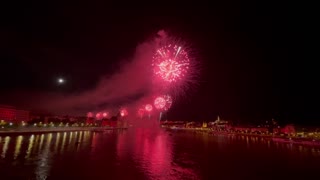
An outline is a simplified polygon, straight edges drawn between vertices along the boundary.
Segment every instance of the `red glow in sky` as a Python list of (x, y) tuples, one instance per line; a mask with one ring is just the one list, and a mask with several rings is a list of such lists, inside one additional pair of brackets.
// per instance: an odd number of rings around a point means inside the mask
[(106, 112), (105, 113), (104, 111), (103, 116), (105, 119), (108, 115), (108, 113)]

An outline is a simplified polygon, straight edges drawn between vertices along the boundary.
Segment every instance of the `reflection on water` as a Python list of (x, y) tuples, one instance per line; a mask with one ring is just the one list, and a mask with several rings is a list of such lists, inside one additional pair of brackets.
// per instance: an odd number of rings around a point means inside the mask
[(4, 144), (2, 150), (1, 157), (4, 158), (5, 158), (8, 147), (10, 141), (10, 137), (8, 136), (6, 136), (4, 140)]
[(20, 152), (21, 144), (23, 139), (23, 135), (22, 137), (21, 135), (17, 137), (16, 140), (15, 150), (14, 155), (14, 159), (16, 159)]
[(44, 139), (44, 134), (42, 134), (40, 138), (40, 142), (38, 152), (39, 154), (41, 151)]
[(38, 161), (35, 173), (36, 174), (38, 179), (46, 179), (48, 175), (50, 168), (50, 161), (52, 160), (50, 157), (50, 153), (49, 149), (51, 144), (52, 137), (52, 133), (48, 133), (50, 134), (47, 134), (46, 143), (44, 149), (39, 155), (39, 161)]
[[(51, 167), (55, 157), (54, 156), (60, 152), (61, 154), (69, 152), (74, 152), (81, 149), (80, 145), (82, 141), (86, 141), (87, 145), (92, 133), (86, 130), (85, 132), (67, 132), (59, 133), (37, 134), (24, 135), (12, 136), (0, 136), (0, 146), (1, 158), (4, 161), (0, 161), (0, 173), (2, 169), (1, 168), (3, 165), (7, 166), (11, 164), (12, 167), (10, 169), (18, 168), (19, 165), (23, 166), (22, 162), (26, 161), (36, 168), (29, 173), (30, 178), (34, 176), (38, 179), (45, 179), (49, 176)], [(77, 144), (75, 147), (75, 143)]]
[[(91, 176), (104, 177), (110, 179), (152, 179), (223, 179), (251, 178), (261, 179), (255, 174), (263, 174), (266, 167), (277, 173), (301, 172), (308, 175), (319, 171), (317, 164), (320, 159), (320, 147), (314, 147), (274, 142), (268, 138), (245, 136), (215, 136), (204, 133), (198, 133), (167, 131), (160, 129), (137, 128), (127, 130), (99, 132), (82, 131), (76, 132), (65, 132), (41, 134), (30, 134), (14, 136), (0, 136), (0, 169), (1, 179), (38, 179), (62, 179), (57, 177), (78, 177), (78, 179), (92, 179)], [(252, 172), (258, 172), (251, 175), (243, 174), (248, 169)], [(302, 166), (306, 168), (299, 171), (291, 171)], [(248, 167), (243, 167), (242, 162), (248, 162)]]
[(66, 131), (65, 133), (64, 131), (63, 136), (62, 143), (60, 152), (62, 153), (64, 149), (66, 139), (67, 135)]
[(56, 138), (55, 147), (54, 146), (54, 151), (56, 154), (58, 149), (60, 138), (60, 134), (58, 131)]
[(147, 179), (170, 179), (170, 177), (176, 179), (199, 179), (195, 171), (191, 168), (178, 165), (177, 163), (188, 163), (189, 160), (186, 156), (178, 161), (174, 161), (174, 143), (172, 138), (170, 134), (160, 129), (156, 129), (138, 128), (134, 130), (130, 130), (120, 133), (119, 133), (117, 141), (117, 159), (119, 164), (126, 163), (132, 159), (137, 163), (137, 167), (141, 169), (144, 173)]
[(248, 149), (252, 148), (251, 145), (258, 146), (264, 145), (262, 146), (268, 149), (279, 149), (277, 150), (285, 149), (290, 150), (289, 152), (297, 151), (307, 153), (311, 153), (315, 152), (314, 155), (320, 156), (320, 147), (318, 146), (314, 147), (306, 145), (305, 146), (297, 144), (289, 143), (273, 142), (271, 138), (259, 137), (244, 136), (232, 135), (233, 136), (229, 136), (229, 140), (231, 140), (234, 142), (238, 142), (245, 141)]
[(136, 146), (134, 155), (137, 160), (140, 161), (141, 166), (145, 171), (149, 173), (151, 177), (156, 178), (165, 178), (172, 168), (171, 166), (172, 158), (172, 145), (167, 135), (161, 131), (157, 134), (152, 134), (149, 129), (138, 129), (136, 135), (138, 136), (130, 136), (133, 137), (138, 137), (139, 141), (135, 143)]
[(35, 135), (31, 135), (29, 139), (28, 149), (27, 150), (25, 158), (28, 159), (30, 156), (31, 151), (33, 146), (34, 136)]

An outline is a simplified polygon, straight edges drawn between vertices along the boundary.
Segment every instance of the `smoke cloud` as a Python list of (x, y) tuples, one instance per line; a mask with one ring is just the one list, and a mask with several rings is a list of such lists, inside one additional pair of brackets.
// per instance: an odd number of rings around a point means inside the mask
[(153, 53), (160, 39), (166, 37), (165, 31), (159, 31), (158, 36), (152, 40), (138, 45), (132, 59), (122, 65), (118, 71), (112, 75), (107, 77), (103, 77), (95, 88), (84, 92), (73, 94), (44, 93), (22, 94), (20, 92), (18, 96), (28, 97), (32, 98), (32, 102), (30, 99), (29, 103), (24, 104), (25, 107), (30, 107), (35, 109), (39, 109), (58, 114), (86, 115), (88, 111), (96, 112), (108, 109), (117, 109), (123, 106), (130, 108), (130, 106), (135, 106), (149, 97), (155, 91), (152, 82), (152, 74), (150, 67)]

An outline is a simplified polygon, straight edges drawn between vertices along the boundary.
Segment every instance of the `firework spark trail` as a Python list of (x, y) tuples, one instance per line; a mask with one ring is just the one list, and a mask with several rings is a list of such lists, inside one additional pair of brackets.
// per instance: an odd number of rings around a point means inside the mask
[(176, 59), (176, 58), (179, 53), (181, 49), (181, 47), (180, 45), (174, 59)]
[(164, 56), (160, 50), (157, 51), (163, 58)]

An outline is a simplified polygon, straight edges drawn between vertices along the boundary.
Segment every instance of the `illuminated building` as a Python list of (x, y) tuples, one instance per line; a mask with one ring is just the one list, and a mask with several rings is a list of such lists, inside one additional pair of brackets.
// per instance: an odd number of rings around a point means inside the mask
[(29, 121), (29, 111), (23, 110), (18, 109), (12, 106), (2, 105), (0, 105), (0, 120), (8, 121), (13, 122), (14, 122)]

